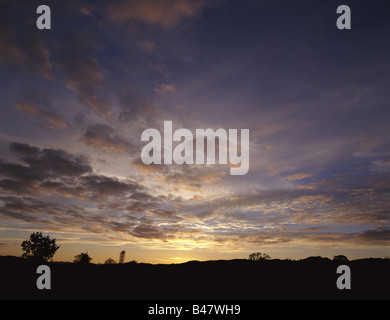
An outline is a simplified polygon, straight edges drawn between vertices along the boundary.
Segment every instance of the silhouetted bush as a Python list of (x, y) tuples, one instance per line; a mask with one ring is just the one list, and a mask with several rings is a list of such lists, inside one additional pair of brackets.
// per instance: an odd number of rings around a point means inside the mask
[(113, 258), (108, 258), (107, 260), (106, 258), (105, 264), (116, 264), (115, 260), (111, 259)]
[(331, 261), (330, 259), (326, 257), (316, 256), (310, 256), (308, 257), (299, 261), (304, 262), (308, 262), (317, 263), (321, 263), (326, 262), (324, 263)]
[(347, 257), (344, 255), (337, 255), (333, 257), (333, 261), (342, 262), (347, 262), (349, 261)]
[(90, 257), (89, 256), (87, 252), (85, 253), (80, 253), (80, 254), (75, 256), (74, 259), (74, 263), (87, 264), (89, 264), (91, 262), (92, 258)]
[(264, 260), (268, 260), (272, 258), (267, 254), (265, 253), (255, 252), (257, 253), (253, 253), (249, 255), (249, 260), (256, 261)]
[(137, 264), (137, 261), (135, 260), (133, 260), (126, 263), (127, 264)]

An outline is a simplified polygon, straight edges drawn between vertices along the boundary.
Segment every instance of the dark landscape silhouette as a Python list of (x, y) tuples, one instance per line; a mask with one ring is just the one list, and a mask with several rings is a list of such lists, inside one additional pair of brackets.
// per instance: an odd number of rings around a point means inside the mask
[[(300, 260), (261, 259), (256, 261), (245, 259), (207, 261), (193, 261), (177, 264), (159, 264), (137, 263), (133, 261), (121, 264), (107, 264), (56, 262), (46, 262), (51, 271), (51, 290), (37, 290), (36, 281), (40, 274), (36, 273), (38, 262), (12, 256), (0, 256), (0, 264), (2, 277), (0, 299), (133, 299), (140, 300), (235, 299), (249, 300), (264, 299), (390, 299), (390, 259), (371, 258), (348, 261), (337, 255), (333, 260), (321, 257), (310, 257)], [(337, 266), (347, 264), (351, 270), (351, 290), (339, 290), (335, 284), (340, 275), (336, 273)]]

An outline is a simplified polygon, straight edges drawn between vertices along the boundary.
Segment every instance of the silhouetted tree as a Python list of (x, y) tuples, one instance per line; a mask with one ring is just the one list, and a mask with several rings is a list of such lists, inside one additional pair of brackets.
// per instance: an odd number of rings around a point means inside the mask
[(91, 256), (90, 258), (87, 252), (85, 253), (80, 253), (80, 254), (75, 256), (74, 259), (74, 263), (87, 264), (89, 264), (92, 259)]
[(347, 257), (344, 255), (337, 255), (333, 257), (333, 261), (344, 262), (345, 262), (349, 261)]
[(23, 241), (21, 245), (23, 253), (22, 256), (24, 258), (31, 259), (35, 260), (39, 262), (46, 262), (53, 258), (54, 254), (60, 248), (56, 244), (56, 240), (52, 239), (48, 236), (43, 236), (41, 232), (31, 233), (29, 240)]
[(115, 260), (111, 259), (113, 258), (108, 258), (107, 260), (106, 258), (105, 264), (116, 264)]
[(124, 250), (120, 252), (119, 262), (117, 263), (122, 264), (123, 264), (125, 259), (125, 255), (126, 253)]
[(265, 253), (255, 252), (257, 253), (253, 253), (249, 255), (249, 260), (256, 261), (263, 260), (267, 260), (272, 258), (267, 254)]

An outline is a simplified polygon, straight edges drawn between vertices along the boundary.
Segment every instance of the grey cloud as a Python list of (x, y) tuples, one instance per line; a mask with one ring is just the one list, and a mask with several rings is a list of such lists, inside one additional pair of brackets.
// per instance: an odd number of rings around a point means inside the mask
[(26, 166), (18, 164), (10, 163), (4, 163), (0, 158), (0, 175), (3, 176), (14, 179), (20, 180), (24, 182), (29, 182), (38, 181), (44, 179), (40, 173), (33, 170), (30, 166)]
[(59, 149), (41, 149), (27, 144), (14, 142), (10, 144), (9, 149), (13, 154), (17, 155), (23, 164), (15, 163), (7, 163), (0, 159), (0, 175), (6, 178), (0, 181), (0, 185), (3, 189), (16, 191), (17, 187), (20, 191), (35, 188), (36, 193), (43, 190), (56, 192), (67, 195), (78, 195), (82, 197), (88, 196), (99, 199), (106, 196), (115, 195), (119, 196), (126, 193), (135, 194), (134, 199), (147, 196), (144, 189), (137, 183), (130, 180), (124, 181), (100, 175), (94, 175), (93, 170), (89, 163), (88, 159), (81, 155), (74, 155)]
[(168, 226), (160, 226), (155, 223), (163, 221), (149, 218), (137, 218), (129, 213), (125, 213), (120, 210), (111, 211), (102, 209), (97, 210), (89, 210), (80, 206), (61, 204), (54, 202), (40, 200), (32, 197), (0, 196), (0, 200), (2, 204), (0, 207), (0, 217), (10, 223), (18, 223), (22, 222), (28, 224), (41, 225), (49, 229), (54, 227), (57, 232), (71, 228), (75, 231), (86, 231), (96, 233), (96, 234), (110, 232), (112, 238), (116, 237), (115, 233), (126, 233), (135, 237), (141, 238), (166, 240), (174, 238), (174, 234), (183, 231), (179, 226), (175, 226), (170, 217), (164, 221)]
[(148, 193), (142, 192), (137, 192), (133, 193), (130, 197), (132, 199), (139, 201), (146, 201), (150, 200), (150, 195)]
[(52, 64), (50, 60), (51, 54), (44, 35), (36, 28), (35, 21), (35, 16), (26, 17), (26, 12), (34, 13), (36, 10), (36, 4), (31, 1), (20, 0), (17, 4), (13, 1), (2, 1), (2, 9), (0, 15), (0, 66), (7, 64), (12, 64), (17, 66), (20, 70), (27, 71), (31, 71), (39, 74), (48, 79), (53, 79)]
[(7, 197), (1, 197), (0, 200), (4, 203), (0, 208), (0, 216), (12, 223), (16, 221), (20, 222), (29, 223), (36, 225), (41, 225), (48, 229), (54, 227), (56, 231), (74, 226), (78, 226), (82, 229), (90, 223), (102, 224), (105, 220), (105, 218), (101, 216), (92, 215), (86, 212), (82, 207), (62, 204), (46, 201), (31, 197), (21, 197), (9, 196)]
[(85, 158), (86, 157), (72, 155), (68, 153), (63, 150), (57, 149), (58, 150), (50, 149), (43, 149), (40, 153), (39, 157), (24, 157), (22, 160), (27, 163), (33, 172), (40, 174), (44, 176), (79, 176), (87, 173), (91, 173), (92, 169)]
[(107, 227), (108, 229), (113, 231), (116, 232), (127, 232), (130, 230), (137, 224), (136, 219), (135, 217), (133, 221), (129, 220), (127, 221), (123, 221), (123, 220), (119, 222), (115, 221), (112, 221), (108, 222)]
[(36, 157), (39, 155), (40, 149), (36, 147), (23, 143), (11, 142), (9, 145), (9, 150), (12, 152), (17, 153), (24, 156), (31, 156)]
[(151, 212), (154, 216), (162, 219), (166, 219), (167, 221), (174, 222), (179, 221), (183, 221), (184, 219), (180, 214), (179, 210), (167, 210), (159, 208), (152, 210)]
[[(293, 188), (282, 190), (275, 190), (263, 191), (256, 194), (237, 194), (233, 196), (228, 196), (206, 202), (200, 202), (193, 204), (189, 202), (182, 202), (187, 217), (199, 220), (210, 225), (227, 224), (231, 222), (237, 223), (237, 230), (241, 228), (247, 232), (251, 232), (257, 228), (261, 229), (269, 227), (280, 229), (282, 225), (294, 228), (300, 225), (307, 226), (325, 225), (330, 226), (348, 226), (369, 225), (384, 228), (389, 224), (390, 220), (388, 197), (388, 191), (377, 191), (371, 188), (363, 189), (344, 188), (336, 189), (325, 185), (323, 189), (311, 190)], [(343, 181), (338, 181), (341, 186)], [(232, 231), (236, 228), (232, 226)]]
[(54, 79), (53, 66), (51, 60), (51, 52), (49, 46), (45, 41), (45, 39), (41, 32), (33, 25), (29, 25), (25, 30), (25, 34), (22, 35), (23, 41), (20, 46), (23, 53), (27, 53), (28, 55), (26, 59), (25, 65), (32, 66), (44, 77), (48, 79)]
[[(139, 119), (141, 115), (152, 118), (161, 114), (161, 111), (158, 106), (145, 96), (139, 93), (133, 92), (127, 92), (126, 94), (122, 94), (118, 95), (118, 105), (120, 109), (118, 117), (119, 121), (123, 123), (134, 122)], [(146, 120), (150, 121), (149, 119)]]
[(130, 202), (130, 204), (127, 204), (124, 209), (128, 212), (134, 214), (138, 214), (146, 212), (155, 208), (159, 206), (161, 204), (157, 202), (150, 202), (147, 203), (139, 201), (134, 201), (136, 202)]
[(41, 180), (51, 176), (77, 176), (92, 172), (92, 169), (85, 157), (70, 154), (63, 150), (59, 149), (41, 149), (27, 144), (13, 142), (15, 143), (10, 143), (9, 150), (14, 153), (20, 156), (20, 160), (27, 165), (24, 165), (9, 163), (0, 162), (0, 167), (3, 168), (0, 172), (4, 175), (15, 178), (25, 180)]
[[(145, 122), (161, 113), (156, 104), (142, 94), (130, 89), (132, 84), (114, 84), (110, 74), (106, 77), (105, 61), (100, 59), (101, 54), (105, 49), (105, 44), (96, 33), (96, 26), (91, 11), (100, 10), (98, 6), (87, 4), (80, 4), (73, 1), (49, 3), (53, 14), (53, 23), (56, 27), (50, 32), (43, 32), (35, 27), (37, 1), (20, 0), (17, 5), (14, 1), (5, 0), (2, 4), (0, 24), (0, 68), (11, 65), (15, 69), (22, 72), (29, 71), (51, 80), (64, 83), (87, 110), (93, 112), (98, 116), (115, 123), (118, 121), (122, 123), (134, 122), (142, 117)], [(46, 128), (57, 129), (69, 128), (70, 124), (54, 108), (58, 108), (58, 97), (51, 97), (49, 103), (41, 103), (41, 95), (50, 96), (44, 89), (37, 94), (36, 90), (30, 90), (30, 98), (19, 104), (19, 111), (33, 119)], [(93, 20), (90, 26), (82, 29), (77, 27), (82, 19), (86, 19), (86, 15)], [(23, 108), (27, 104), (33, 107)], [(34, 85), (29, 84), (29, 88)]]
[(281, 226), (281, 228), (264, 230), (253, 232), (240, 233), (230, 232), (227, 233), (223, 232), (214, 234), (211, 236), (214, 241), (224, 243), (227, 245), (230, 243), (234, 243), (234, 245), (247, 244), (262, 246), (275, 246), (294, 243), (304, 243), (309, 244), (314, 247), (332, 246), (334, 248), (340, 246), (344, 247), (345, 242), (369, 246), (373, 244), (381, 246), (387, 246), (389, 242), (389, 229), (375, 230), (367, 230), (360, 233), (342, 233), (340, 232), (336, 233), (327, 231), (322, 228), (318, 231), (313, 230), (309, 231), (302, 229), (297, 229)]
[(372, 241), (379, 242), (390, 243), (390, 229), (386, 228), (382, 228), (380, 229), (366, 230), (362, 232), (359, 236), (359, 238), (360, 238), (367, 241)]
[[(0, 189), (6, 194), (13, 195), (18, 194), (22, 197), (2, 197), (1, 201), (3, 205), (0, 209), (0, 214), (7, 219), (47, 225), (58, 224), (65, 227), (78, 222), (83, 229), (93, 232), (101, 232), (110, 226), (118, 231), (128, 230), (136, 225), (136, 221), (129, 216), (137, 214), (145, 214), (149, 212), (156, 212), (163, 201), (163, 197), (156, 197), (150, 194), (148, 189), (132, 179), (120, 180), (114, 177), (94, 174), (87, 158), (80, 155), (73, 155), (62, 150), (48, 149), (42, 149), (24, 143), (14, 142), (9, 145), (10, 152), (18, 157), (17, 161), (22, 163), (7, 163), (0, 159), (0, 184)], [(43, 195), (48, 198), (62, 196), (68, 199), (65, 203), (74, 200), (88, 201), (95, 206), (99, 213), (92, 215), (82, 207), (68, 206), (61, 201), (47, 202), (39, 199)], [(142, 236), (142, 227), (134, 232)], [(103, 214), (108, 214), (106, 218)], [(120, 226), (123, 221), (124, 225)]]
[(141, 234), (147, 230), (142, 227), (142, 221), (130, 215), (122, 213), (119, 211), (113, 212), (102, 210), (88, 210), (81, 206), (69, 205), (40, 200), (32, 197), (0, 196), (0, 200), (2, 204), (0, 207), (0, 217), (10, 223), (21, 223), (39, 225), (49, 229), (53, 228), (57, 232), (71, 228), (74, 231), (86, 231), (95, 233), (132, 232), (133, 228), (141, 223), (140, 228), (134, 232)]
[[(23, 72), (28, 71), (38, 74), (50, 80), (54, 79), (61, 80), (57, 73), (58, 69), (65, 73), (64, 81), (68, 88), (74, 91), (77, 97), (88, 109), (105, 118), (112, 118), (112, 106), (107, 94), (103, 91), (104, 69), (96, 57), (99, 42), (94, 34), (87, 29), (75, 29), (70, 22), (85, 17), (80, 11), (79, 5), (69, 1), (65, 3), (57, 2), (50, 3), (53, 16), (52, 23), (57, 27), (50, 32), (43, 32), (36, 27), (36, 8), (40, 3), (33, 1), (19, 0), (17, 6), (14, 1), (5, 1), (2, 5), (0, 28), (0, 67), (11, 63)], [(46, 119), (59, 122), (51, 114), (45, 114)]]
[[(161, 180), (175, 186), (175, 187), (186, 186), (193, 188), (201, 188), (203, 184), (213, 183), (220, 180), (225, 176), (226, 172), (221, 170), (221, 167), (213, 166), (185, 165), (178, 165), (174, 164), (170, 165), (158, 164), (153, 164), (147, 165), (143, 164), (140, 158), (137, 158), (132, 161), (133, 166), (145, 174), (159, 175)], [(226, 169), (226, 167), (222, 165), (222, 169)]]
[[(68, 197), (95, 202), (98, 209), (107, 210), (120, 210), (132, 213), (143, 212), (155, 208), (159, 202), (159, 199), (147, 193), (147, 190), (137, 182), (129, 179), (120, 181), (116, 178), (99, 175), (91, 174), (76, 178), (62, 178), (58, 181), (47, 180), (35, 187), (37, 191), (48, 191)], [(144, 194), (140, 200), (136, 194)]]
[(166, 182), (171, 183), (175, 185), (179, 184), (192, 186), (193, 187), (201, 187), (201, 182), (199, 178), (199, 170), (193, 167), (183, 166), (178, 170), (174, 170), (166, 172), (164, 176)]
[(97, 114), (107, 119), (111, 119), (113, 114), (112, 106), (108, 98), (103, 89), (104, 70), (95, 56), (96, 51), (98, 47), (98, 43), (94, 35), (87, 31), (83, 31), (67, 30), (61, 39), (61, 43), (57, 49), (56, 55), (57, 59), (57, 65), (65, 71), (66, 77), (66, 83), (68, 87), (73, 90), (80, 101), (86, 106)]
[(165, 223), (164, 226), (158, 225), (158, 222), (153, 219), (145, 218), (140, 218), (138, 224), (128, 233), (133, 236), (142, 238), (153, 239), (159, 239), (163, 241), (173, 240), (176, 236), (183, 232), (186, 233), (198, 232), (188, 227), (184, 228), (183, 226), (178, 225), (174, 222), (169, 220), (164, 220)]
[(31, 197), (27, 197), (3, 196), (0, 200), (4, 203), (2, 207), (0, 207), (0, 215), (4, 217), (7, 220), (13, 221), (14, 220), (18, 220), (29, 223), (50, 225), (53, 222), (50, 222), (51, 217), (56, 215), (58, 211), (57, 212), (58, 205), (51, 203), (42, 201)]
[(27, 116), (31, 118), (36, 119), (40, 122), (37, 123), (47, 128), (54, 129), (54, 130), (59, 129), (64, 129), (68, 127), (68, 123), (63, 119), (63, 117), (56, 112), (52, 111), (45, 110), (41, 108), (36, 107), (28, 103), (18, 103), (17, 106), (18, 111)]
[(89, 192), (99, 199), (102, 197), (106, 197), (112, 195), (117, 197), (122, 196), (127, 193), (132, 193), (142, 188), (135, 182), (128, 181), (122, 182), (114, 178), (107, 177), (103, 176), (91, 175), (87, 176), (81, 178), (81, 183), (84, 187)]
[(31, 194), (36, 192), (36, 186), (37, 186), (34, 182), (25, 180), (24, 183), (21, 183), (20, 180), (4, 179), (0, 181), (0, 189), (8, 193), (25, 194)]
[(165, 233), (159, 228), (155, 226), (151, 223), (141, 223), (134, 227), (130, 233), (132, 236), (144, 238), (162, 239), (166, 239), (167, 237)]
[(85, 132), (81, 137), (80, 140), (86, 144), (94, 148), (100, 149), (104, 151), (109, 153), (116, 152), (120, 153), (123, 152), (130, 152), (134, 151), (135, 147), (131, 141), (120, 136), (113, 127), (105, 124), (94, 124), (88, 126)]

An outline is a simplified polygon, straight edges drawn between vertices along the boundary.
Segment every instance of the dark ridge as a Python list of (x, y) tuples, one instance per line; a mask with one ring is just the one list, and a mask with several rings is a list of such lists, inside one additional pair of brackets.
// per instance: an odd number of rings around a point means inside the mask
[[(102, 264), (92, 264), (82, 265), (73, 263), (53, 262), (47, 263), (51, 271), (51, 290), (38, 290), (36, 286), (37, 279), (40, 275), (36, 273), (37, 265), (21, 258), (9, 256), (0, 256), (0, 266), (2, 275), (0, 299), (110, 299), (151, 300), (204, 300), (213, 299), (224, 300), (293, 299), (390, 299), (390, 259), (371, 258), (340, 262), (321, 257), (310, 257), (300, 260), (282, 260), (276, 259), (253, 261), (241, 259), (227, 260), (193, 261), (177, 264), (166, 264), (130, 263), (106, 265)], [(337, 266), (344, 264), (351, 268), (351, 290), (339, 290), (336, 285), (337, 278), (341, 275), (336, 273)]]

